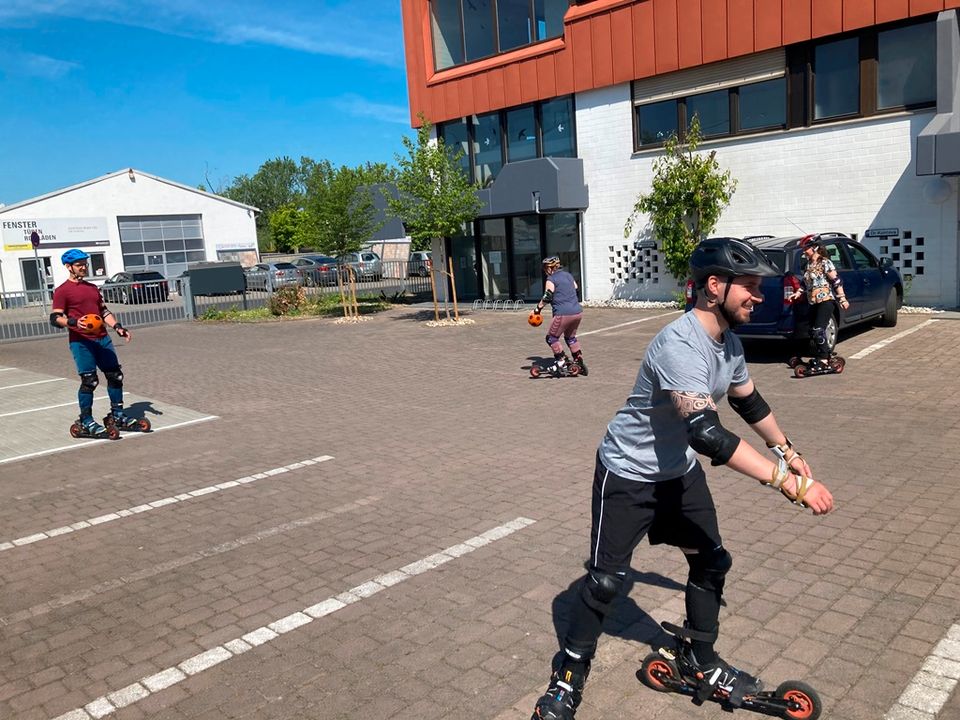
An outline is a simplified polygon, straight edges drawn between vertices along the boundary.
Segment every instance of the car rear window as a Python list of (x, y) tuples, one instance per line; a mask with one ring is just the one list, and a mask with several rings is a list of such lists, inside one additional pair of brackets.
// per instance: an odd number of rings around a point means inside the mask
[(276, 268), (285, 270), (292, 269), (297, 269), (292, 263), (286, 262), (282, 262), (280, 263), (276, 263)]
[(133, 274), (134, 279), (141, 280), (164, 280), (165, 278), (158, 272), (141, 272)]
[(789, 270), (788, 265), (788, 255), (784, 250), (770, 249), (766, 249), (762, 251), (767, 258), (781, 273), (785, 273)]

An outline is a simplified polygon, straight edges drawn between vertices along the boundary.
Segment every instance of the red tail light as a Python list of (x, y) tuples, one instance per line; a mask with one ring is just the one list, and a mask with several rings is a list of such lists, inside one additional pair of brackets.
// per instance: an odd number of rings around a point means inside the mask
[(788, 274), (784, 276), (782, 283), (783, 291), (783, 304), (786, 306), (793, 304), (791, 297), (796, 291), (800, 289), (801, 285), (798, 279), (794, 275)]
[(280, 278), (283, 276), (283, 271), (277, 270), (279, 271), (275, 271), (275, 277)]
[(427, 258), (425, 262), (426, 264), (426, 268), (429, 269), (427, 270), (432, 269), (432, 259)]
[(325, 265), (321, 265), (323, 266), (320, 266), (320, 271), (325, 272), (329, 271), (330, 270), (329, 266)]
[(133, 289), (139, 289), (141, 288), (141, 284), (139, 283), (135, 283), (131, 285)]
[(685, 292), (686, 302), (690, 304), (695, 302), (695, 285), (693, 279), (688, 279), (686, 286)]

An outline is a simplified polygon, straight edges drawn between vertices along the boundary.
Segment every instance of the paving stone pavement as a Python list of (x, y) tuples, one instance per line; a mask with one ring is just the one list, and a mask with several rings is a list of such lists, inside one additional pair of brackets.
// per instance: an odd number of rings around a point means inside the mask
[[(471, 326), (428, 328), (417, 309), (397, 308), (352, 326), (325, 320), (281, 321), (250, 325), (185, 323), (141, 329), (121, 353), (127, 388), (159, 410), (176, 407), (220, 419), (125, 441), (0, 465), (0, 542), (115, 514), (116, 519), (0, 551), (0, 718), (110, 717), (206, 720), (216, 718), (526, 718), (544, 685), (571, 594), (588, 552), (590, 487), (595, 449), (608, 421), (627, 395), (649, 339), (675, 315), (659, 310), (587, 309), (582, 330), (589, 378), (530, 380), (529, 359), (549, 354), (542, 337), (519, 313), (473, 313)], [(786, 366), (787, 348), (749, 345), (750, 371), (789, 435), (837, 497), (837, 511), (818, 519), (725, 468), (707, 469), (726, 544), (734, 556), (718, 645), (728, 659), (756, 671), (770, 684), (798, 677), (820, 690), (829, 720), (882, 719), (960, 615), (960, 500), (953, 475), (960, 436), (960, 322), (943, 319), (850, 363), (843, 375), (794, 380)], [(657, 622), (682, 616), (686, 563), (675, 549), (642, 545), (634, 558), (629, 594), (615, 605), (578, 719), (721, 717), (719, 706), (695, 707), (684, 697), (654, 693), (634, 679), (640, 660), (658, 641)], [(0, 365), (74, 381), (70, 358), (62, 338), (0, 346)], [(897, 328), (871, 328), (843, 338), (838, 350), (847, 357), (931, 318), (904, 314)], [(214, 664), (207, 652), (272, 624), (284, 632)], [(475, 539), (518, 518), (534, 521), (493, 540)], [(333, 610), (299, 626), (298, 613), (323, 601)], [(939, 719), (960, 718), (957, 694), (952, 687)], [(750, 433), (728, 407), (720, 415), (735, 432)], [(207, 667), (159, 689), (182, 668)]]

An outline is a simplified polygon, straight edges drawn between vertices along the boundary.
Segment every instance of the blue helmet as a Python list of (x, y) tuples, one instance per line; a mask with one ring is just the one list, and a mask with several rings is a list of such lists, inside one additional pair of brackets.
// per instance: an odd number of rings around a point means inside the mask
[(90, 256), (82, 250), (74, 248), (66, 251), (61, 257), (62, 265), (71, 264), (82, 260), (89, 259)]

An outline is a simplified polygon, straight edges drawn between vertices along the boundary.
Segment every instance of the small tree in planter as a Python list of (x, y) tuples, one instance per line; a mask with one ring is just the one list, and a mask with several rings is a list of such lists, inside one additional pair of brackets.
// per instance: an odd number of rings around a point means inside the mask
[[(400, 197), (385, 195), (390, 211), (402, 220), (411, 237), (414, 249), (428, 248), (433, 240), (460, 234), (464, 225), (475, 218), (481, 206), (477, 194), (478, 186), (470, 183), (458, 164), (463, 152), (452, 153), (441, 138), (431, 141), (431, 124), (421, 115), (421, 126), (417, 132), (416, 142), (406, 136), (401, 139), (407, 152), (406, 156), (397, 155), (398, 172), (396, 182)], [(433, 272), (440, 272), (454, 282), (451, 273), (440, 263), (434, 262)], [(431, 284), (434, 294), (435, 319), (439, 320), (436, 298), (436, 289), (432, 273)]]
[(695, 152), (702, 139), (699, 118), (695, 115), (683, 142), (674, 135), (666, 141), (664, 154), (653, 163), (654, 177), (649, 193), (640, 193), (624, 228), (624, 238), (630, 238), (639, 214), (647, 214), (653, 227), (653, 234), (659, 242), (665, 265), (670, 274), (679, 281), (683, 281), (688, 273), (689, 260), (693, 250), (701, 240), (712, 232), (735, 191), (737, 181), (731, 178), (729, 171), (721, 171), (713, 150), (706, 155)]

